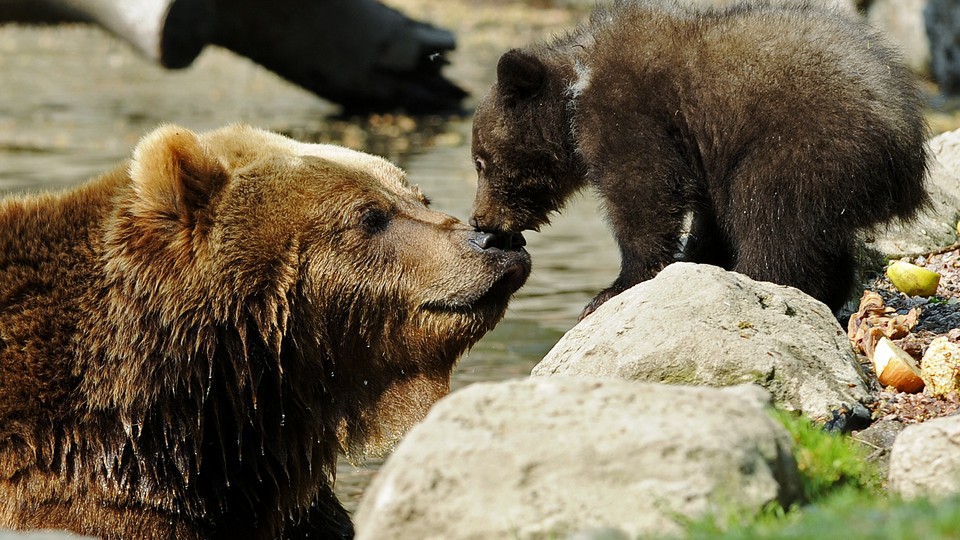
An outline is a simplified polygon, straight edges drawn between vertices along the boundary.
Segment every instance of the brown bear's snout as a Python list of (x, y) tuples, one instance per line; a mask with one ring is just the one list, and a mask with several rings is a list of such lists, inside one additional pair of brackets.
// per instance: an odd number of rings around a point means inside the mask
[(507, 250), (514, 250), (519, 249), (527, 244), (521, 233), (504, 232), (475, 231), (469, 241), (478, 247), (482, 250), (494, 249)]
[(527, 243), (520, 233), (497, 231), (483, 231), (475, 230), (468, 233), (467, 244), (481, 255), (491, 265), (490, 269), (494, 272), (494, 278), (484, 296), (490, 298), (498, 298), (505, 300), (522, 286), (529, 275), (531, 268), (530, 256), (523, 247)]

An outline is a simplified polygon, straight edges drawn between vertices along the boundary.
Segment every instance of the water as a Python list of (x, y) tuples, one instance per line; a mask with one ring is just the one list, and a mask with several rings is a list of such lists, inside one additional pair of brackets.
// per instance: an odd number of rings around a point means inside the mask
[[(0, 26), (0, 193), (61, 188), (91, 178), (127, 158), (139, 138), (161, 122), (176, 123), (198, 131), (240, 121), (285, 133), (303, 140), (335, 143), (379, 154), (399, 163), (432, 200), (434, 208), (467, 219), (475, 190), (475, 174), (469, 152), (471, 118), (428, 118), (417, 121), (389, 116), (338, 120), (334, 106), (283, 81), (250, 62), (221, 50), (209, 47), (189, 70), (169, 72), (142, 60), (121, 43), (95, 29), (77, 26), (40, 29)], [(516, 296), (503, 322), (462, 358), (451, 383), (454, 389), (476, 382), (524, 377), (566, 330), (573, 326), (583, 305), (616, 277), (619, 261), (595, 199), (587, 195), (577, 199), (541, 233), (526, 233), (534, 268), (527, 285)], [(410, 0), (407, 12), (457, 30), (460, 46), (446, 72), (471, 92), (473, 102), (491, 83), (497, 58), (504, 51), (571, 25), (575, 14), (565, 9), (532, 8), (523, 4), (494, 2), (475, 4)], [(352, 510), (380, 462), (374, 459), (358, 468), (343, 461), (338, 471), (337, 491), (346, 506)], [(470, 9), (469, 18), (456, 10)]]

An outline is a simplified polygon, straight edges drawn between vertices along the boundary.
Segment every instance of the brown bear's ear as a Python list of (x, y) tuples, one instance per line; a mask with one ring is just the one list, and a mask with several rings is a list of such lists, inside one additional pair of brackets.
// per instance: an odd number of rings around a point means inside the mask
[(546, 67), (538, 57), (518, 49), (512, 49), (501, 56), (497, 68), (497, 86), (500, 94), (508, 104), (514, 105), (519, 101), (530, 97), (537, 93), (543, 85), (546, 77)]
[(177, 220), (187, 223), (195, 223), (228, 178), (228, 172), (220, 160), (205, 147), (196, 134), (189, 130), (175, 125), (168, 125), (158, 128), (143, 138), (134, 150), (130, 171), (130, 175), (136, 199), (131, 210), (136, 214)]

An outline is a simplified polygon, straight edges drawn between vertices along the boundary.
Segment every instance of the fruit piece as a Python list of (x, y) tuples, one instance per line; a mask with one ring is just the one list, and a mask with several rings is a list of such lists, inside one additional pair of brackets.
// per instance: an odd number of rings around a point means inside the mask
[(938, 397), (960, 389), (960, 344), (952, 342), (944, 336), (933, 339), (923, 356), (921, 373), (931, 395)]
[(872, 360), (879, 382), (884, 386), (892, 386), (901, 392), (916, 393), (924, 387), (924, 380), (921, 376), (921, 371), (914, 358), (886, 337), (881, 337), (874, 350)]
[(903, 261), (895, 261), (886, 269), (886, 275), (897, 289), (906, 294), (912, 296), (930, 296), (936, 293), (940, 278), (939, 274), (916, 265)]

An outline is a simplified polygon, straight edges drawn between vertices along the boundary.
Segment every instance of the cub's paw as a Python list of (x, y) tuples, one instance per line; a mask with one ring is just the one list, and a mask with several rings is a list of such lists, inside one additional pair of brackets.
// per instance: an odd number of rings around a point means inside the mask
[(592, 313), (604, 303), (618, 294), (623, 290), (613, 287), (609, 288), (605, 289), (595, 296), (583, 309), (579, 316), (578, 321), (582, 320)]

